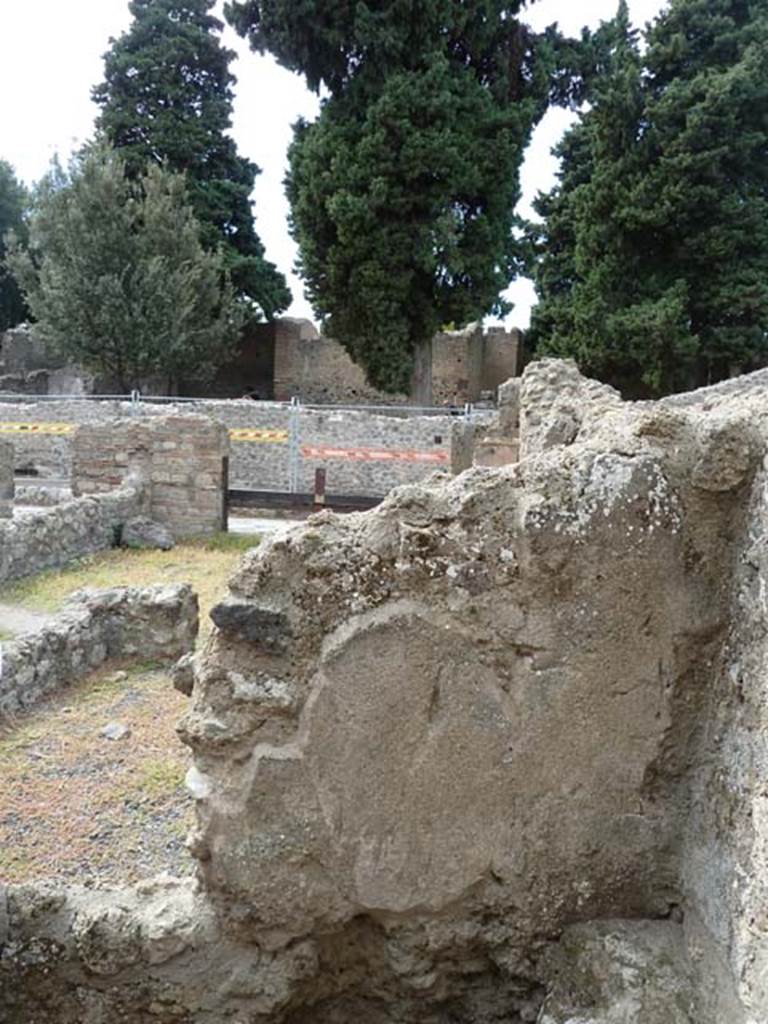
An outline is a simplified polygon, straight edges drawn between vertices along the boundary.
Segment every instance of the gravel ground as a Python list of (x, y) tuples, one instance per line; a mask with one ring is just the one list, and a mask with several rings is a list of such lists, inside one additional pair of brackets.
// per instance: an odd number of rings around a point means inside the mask
[[(164, 871), (181, 876), (192, 872), (192, 861), (184, 847), (184, 838), (192, 822), (192, 802), (182, 783), (190, 759), (175, 734), (175, 724), (187, 704), (163, 671), (150, 665), (126, 670), (113, 665), (40, 704), (33, 711), (0, 724), (0, 881), (17, 883), (45, 877), (79, 883), (129, 883)], [(111, 741), (100, 734), (109, 722), (128, 726), (131, 735)]]

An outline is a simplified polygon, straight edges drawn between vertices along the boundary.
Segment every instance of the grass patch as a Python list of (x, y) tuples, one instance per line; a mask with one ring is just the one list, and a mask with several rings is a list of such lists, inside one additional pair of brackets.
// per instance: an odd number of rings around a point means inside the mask
[(133, 789), (151, 798), (163, 797), (172, 793), (184, 785), (185, 767), (176, 759), (157, 758), (144, 761), (140, 768)]
[(208, 538), (196, 538), (181, 542), (169, 551), (126, 549), (114, 549), (89, 556), (60, 569), (47, 571), (0, 588), (0, 602), (46, 612), (57, 611), (69, 596), (84, 587), (105, 588), (123, 585), (144, 586), (161, 583), (190, 583), (200, 598), (201, 624), (204, 633), (210, 628), (208, 613), (225, 590), (227, 581), (244, 551), (258, 545), (260, 536), (222, 533)]
[(33, 872), (34, 862), (26, 856), (16, 851), (5, 849), (0, 849), (0, 878), (12, 880), (18, 878), (28, 878)]
[[(164, 673), (145, 664), (131, 669), (115, 667), (99, 670), (75, 688), (56, 692), (28, 711), (0, 722), (0, 775), (0, 882), (24, 882), (36, 877), (52, 877), (72, 881), (122, 884), (165, 871), (179, 875), (191, 869), (182, 840), (192, 821), (192, 802), (182, 783), (191, 758), (175, 734), (174, 725), (187, 704)], [(115, 742), (101, 735), (104, 724), (116, 720), (130, 727), (130, 736)]]
[(242, 553), (259, 545), (261, 535), (230, 533), (221, 532), (213, 536), (190, 541), (190, 546), (199, 548), (207, 552), (237, 552)]

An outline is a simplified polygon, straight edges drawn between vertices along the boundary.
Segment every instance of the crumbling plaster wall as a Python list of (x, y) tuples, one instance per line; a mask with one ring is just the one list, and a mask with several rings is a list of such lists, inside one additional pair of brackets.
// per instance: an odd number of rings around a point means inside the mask
[(188, 782), (198, 802), (198, 823), (189, 845), (199, 864), (199, 885), (161, 881), (134, 890), (94, 892), (13, 886), (6, 894), (5, 944), (0, 911), (0, 994), (12, 1024), (99, 1024), (103, 1021), (277, 1024), (470, 1024), (761, 1024), (767, 1019), (765, 881), (764, 467), (768, 438), (767, 373), (678, 402), (623, 404), (613, 391), (582, 380), (571, 364), (546, 361), (529, 368), (520, 393), (520, 463), (400, 488), (373, 513), (339, 517), (327, 513), (246, 555), (213, 617), (216, 629), (195, 662), (192, 701), (179, 733), (195, 754)]

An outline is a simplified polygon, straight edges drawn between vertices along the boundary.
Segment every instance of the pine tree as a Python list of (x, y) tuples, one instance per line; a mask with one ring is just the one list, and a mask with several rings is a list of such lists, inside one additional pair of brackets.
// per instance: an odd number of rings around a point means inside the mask
[(228, 66), (236, 55), (222, 46), (218, 35), (223, 25), (209, 13), (214, 0), (131, 0), (132, 26), (111, 47), (105, 58), (105, 81), (94, 89), (92, 96), (101, 109), (97, 125), (107, 140), (123, 154), (130, 174), (136, 177), (143, 175), (149, 162), (185, 174), (191, 203), (202, 226), (204, 243), (210, 252), (223, 245), (224, 259), (237, 293), (270, 318), (289, 306), (291, 298), (283, 275), (265, 258), (264, 248), (255, 230), (250, 199), (258, 167), (240, 155), (230, 134), (234, 78)]
[(235, 303), (219, 253), (206, 252), (201, 244), (199, 224), (187, 202), (184, 178), (151, 164), (144, 178), (130, 179), (120, 154), (97, 146), (76, 157), (67, 173), (57, 166), (41, 183), (34, 198), (29, 228), (29, 246), (12, 239), (7, 263), (20, 285), (36, 321), (35, 331), (49, 346), (88, 368), (114, 379), (124, 392), (140, 386), (147, 377), (163, 374), (173, 387), (183, 376), (205, 377), (230, 356), (242, 323), (240, 305)]
[(17, 325), (27, 319), (28, 311), (16, 281), (4, 265), (6, 250), (5, 236), (10, 232), (14, 232), (17, 237), (25, 237), (26, 231), (24, 216), (28, 203), (28, 196), (24, 185), (17, 179), (13, 167), (7, 162), (0, 159), (0, 332)]
[(768, 5), (727, 0), (675, 0), (650, 30), (643, 60), (623, 2), (616, 20), (602, 31), (606, 72), (591, 85), (590, 105), (558, 149), (562, 161), (559, 185), (537, 203), (544, 223), (538, 234), (537, 288), (541, 299), (532, 319), (531, 340), (538, 352), (574, 356), (584, 370), (619, 386), (628, 395), (658, 394), (720, 379), (737, 368), (749, 369), (768, 358), (768, 229), (766, 145), (768, 138)]
[(523, 245), (514, 232), (520, 163), (533, 127), (546, 108), (550, 86), (549, 55), (516, 19), (521, 3), (490, 0), (472, 5), (444, 0), (365, 2), (305, 0), (252, 0), (227, 6), (227, 16), (256, 49), (272, 51), (284, 65), (305, 75), (309, 86), (329, 90), (317, 122), (299, 124), (291, 151), (287, 187), (307, 294), (328, 331), (344, 345), (375, 386), (390, 392), (407, 390), (416, 356), (428, 349), (433, 333), (448, 321), (460, 324), (509, 309), (499, 296), (523, 265)]

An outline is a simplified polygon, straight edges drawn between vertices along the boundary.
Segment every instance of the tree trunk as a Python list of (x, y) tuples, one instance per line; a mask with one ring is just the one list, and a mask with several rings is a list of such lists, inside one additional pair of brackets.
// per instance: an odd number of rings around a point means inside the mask
[(418, 342), (414, 349), (414, 358), (410, 389), (410, 400), (413, 405), (425, 407), (431, 406), (433, 401), (432, 390), (432, 338), (424, 342)]

